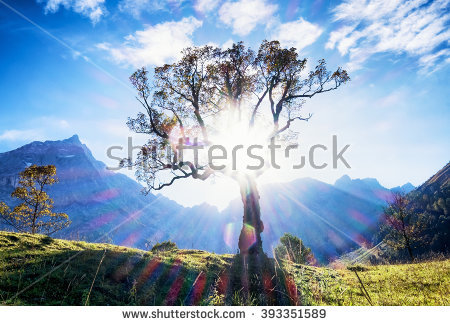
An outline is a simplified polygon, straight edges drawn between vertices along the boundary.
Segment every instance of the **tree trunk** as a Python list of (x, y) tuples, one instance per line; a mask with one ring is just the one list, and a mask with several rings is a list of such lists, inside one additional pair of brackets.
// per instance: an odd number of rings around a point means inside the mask
[(406, 241), (406, 245), (408, 252), (411, 262), (415, 261), (414, 260), (414, 259), (413, 255), (412, 250), (408, 236), (404, 233), (405, 241)]
[(258, 255), (263, 253), (261, 234), (264, 229), (264, 225), (261, 219), (261, 215), (259, 201), (259, 195), (254, 178), (247, 176), (240, 182), (240, 190), (244, 208), (243, 220), (243, 224), (239, 238), (239, 242), (238, 244), (241, 255)]
[(404, 218), (401, 219), (402, 223), (402, 234), (404, 238), (407, 249), (411, 262), (415, 261), (414, 260), (413, 254), (408, 235), (406, 233), (406, 228), (404, 220)]

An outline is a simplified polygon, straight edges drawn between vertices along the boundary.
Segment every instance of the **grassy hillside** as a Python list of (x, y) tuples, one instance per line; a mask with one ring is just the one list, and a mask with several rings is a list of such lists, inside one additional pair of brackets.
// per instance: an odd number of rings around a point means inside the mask
[[(369, 267), (364, 271), (358, 273), (374, 305), (450, 305), (450, 260), (421, 263), (398, 265), (382, 265)], [(361, 294), (358, 281), (354, 274), (347, 272), (339, 272), (347, 285), (348, 283), (348, 290), (342, 302), (345, 305), (360, 305), (367, 304), (366, 300)]]
[[(227, 304), (255, 304), (262, 301), (255, 297), (243, 299), (232, 283), (241, 278), (233, 255), (219, 255), (197, 250), (178, 250), (158, 254), (119, 246), (52, 239), (46, 236), (0, 232), (0, 299), (2, 304), (17, 305), (200, 305)], [(358, 268), (358, 274), (374, 305), (448, 305), (450, 289), (450, 260), (417, 264), (363, 267)], [(296, 303), (304, 305), (368, 305), (368, 301), (354, 272), (345, 268), (335, 269), (305, 266), (270, 260), (274, 267), (275, 275), (263, 275), (268, 297), (278, 292), (290, 300), (276, 302), (285, 304)]]

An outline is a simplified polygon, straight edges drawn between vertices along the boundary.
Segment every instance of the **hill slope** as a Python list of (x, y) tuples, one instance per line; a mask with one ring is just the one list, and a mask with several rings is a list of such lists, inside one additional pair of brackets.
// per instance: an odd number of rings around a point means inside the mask
[(426, 241), (427, 246), (421, 246), (416, 250), (420, 253), (428, 251), (450, 253), (450, 162), (445, 166), (418, 188), (409, 194), (412, 206), (417, 214), (421, 214), (425, 217), (423, 219), (426, 227), (422, 237)]
[[(119, 246), (52, 239), (46, 236), (0, 232), (0, 299), (2, 304), (15, 305), (184, 305), (244, 304), (230, 289), (230, 279), (236, 278), (240, 279), (240, 275), (233, 275), (233, 255), (217, 255), (197, 250), (180, 250), (157, 254)], [(368, 266), (358, 273), (375, 305), (448, 305), (450, 288), (450, 260), (417, 264), (384, 266)], [(280, 262), (277, 278), (284, 277), (284, 282), (291, 281), (290, 294), (293, 290), (301, 305), (368, 305), (367, 299), (362, 295), (359, 283), (353, 272), (346, 269), (335, 270)], [(246, 304), (256, 304), (250, 301)]]

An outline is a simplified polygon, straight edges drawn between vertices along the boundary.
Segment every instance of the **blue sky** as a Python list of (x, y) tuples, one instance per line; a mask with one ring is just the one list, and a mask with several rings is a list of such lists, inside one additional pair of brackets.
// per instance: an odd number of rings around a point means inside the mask
[[(140, 109), (128, 82), (128, 78), (135, 68), (145, 65), (151, 67), (175, 60), (185, 46), (211, 44), (223, 47), (241, 40), (254, 49), (264, 39), (278, 39), (285, 46), (296, 46), (301, 56), (308, 57), (311, 67), (318, 59), (325, 58), (330, 68), (341, 66), (349, 71), (352, 81), (338, 90), (313, 99), (306, 104), (305, 110), (314, 114), (311, 121), (294, 126), (300, 133), (300, 146), (319, 143), (330, 144), (332, 135), (338, 135), (341, 144), (350, 144), (347, 156), (351, 168), (270, 172), (260, 182), (288, 181), (294, 178), (309, 176), (331, 183), (345, 173), (353, 178), (374, 177), (388, 188), (408, 182), (419, 185), (449, 161), (450, 136), (449, 67), (450, 60), (449, 1), (348, 0), (344, 1), (286, 1), (246, 0), (233, 1), (207, 0), (192, 1), (170, 0), (0, 0), (0, 58), (2, 65), (0, 77), (0, 151), (7, 151), (34, 140), (53, 140), (67, 138), (76, 133), (91, 149), (96, 157), (108, 164), (116, 164), (106, 157), (106, 148), (115, 145), (126, 145), (129, 132), (125, 124), (127, 117), (135, 115)], [(183, 181), (162, 193), (187, 206), (205, 201), (222, 207), (237, 194), (237, 187), (229, 181), (220, 179), (206, 182)], [(143, 139), (135, 138), (137, 145)]]

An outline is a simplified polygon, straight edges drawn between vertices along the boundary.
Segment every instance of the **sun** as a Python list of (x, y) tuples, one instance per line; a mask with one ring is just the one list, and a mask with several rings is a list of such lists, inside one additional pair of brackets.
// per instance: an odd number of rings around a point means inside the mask
[(226, 166), (224, 169), (225, 173), (237, 173), (248, 175), (260, 172), (267, 167), (267, 154), (269, 139), (273, 129), (269, 124), (263, 123), (258, 123), (250, 127), (249, 120), (240, 118), (231, 118), (225, 114), (215, 122), (213, 133), (210, 138), (211, 146), (224, 148), (216, 152), (222, 152), (226, 158), (219, 160), (211, 160), (213, 157), (208, 158), (215, 164), (221, 164)]

